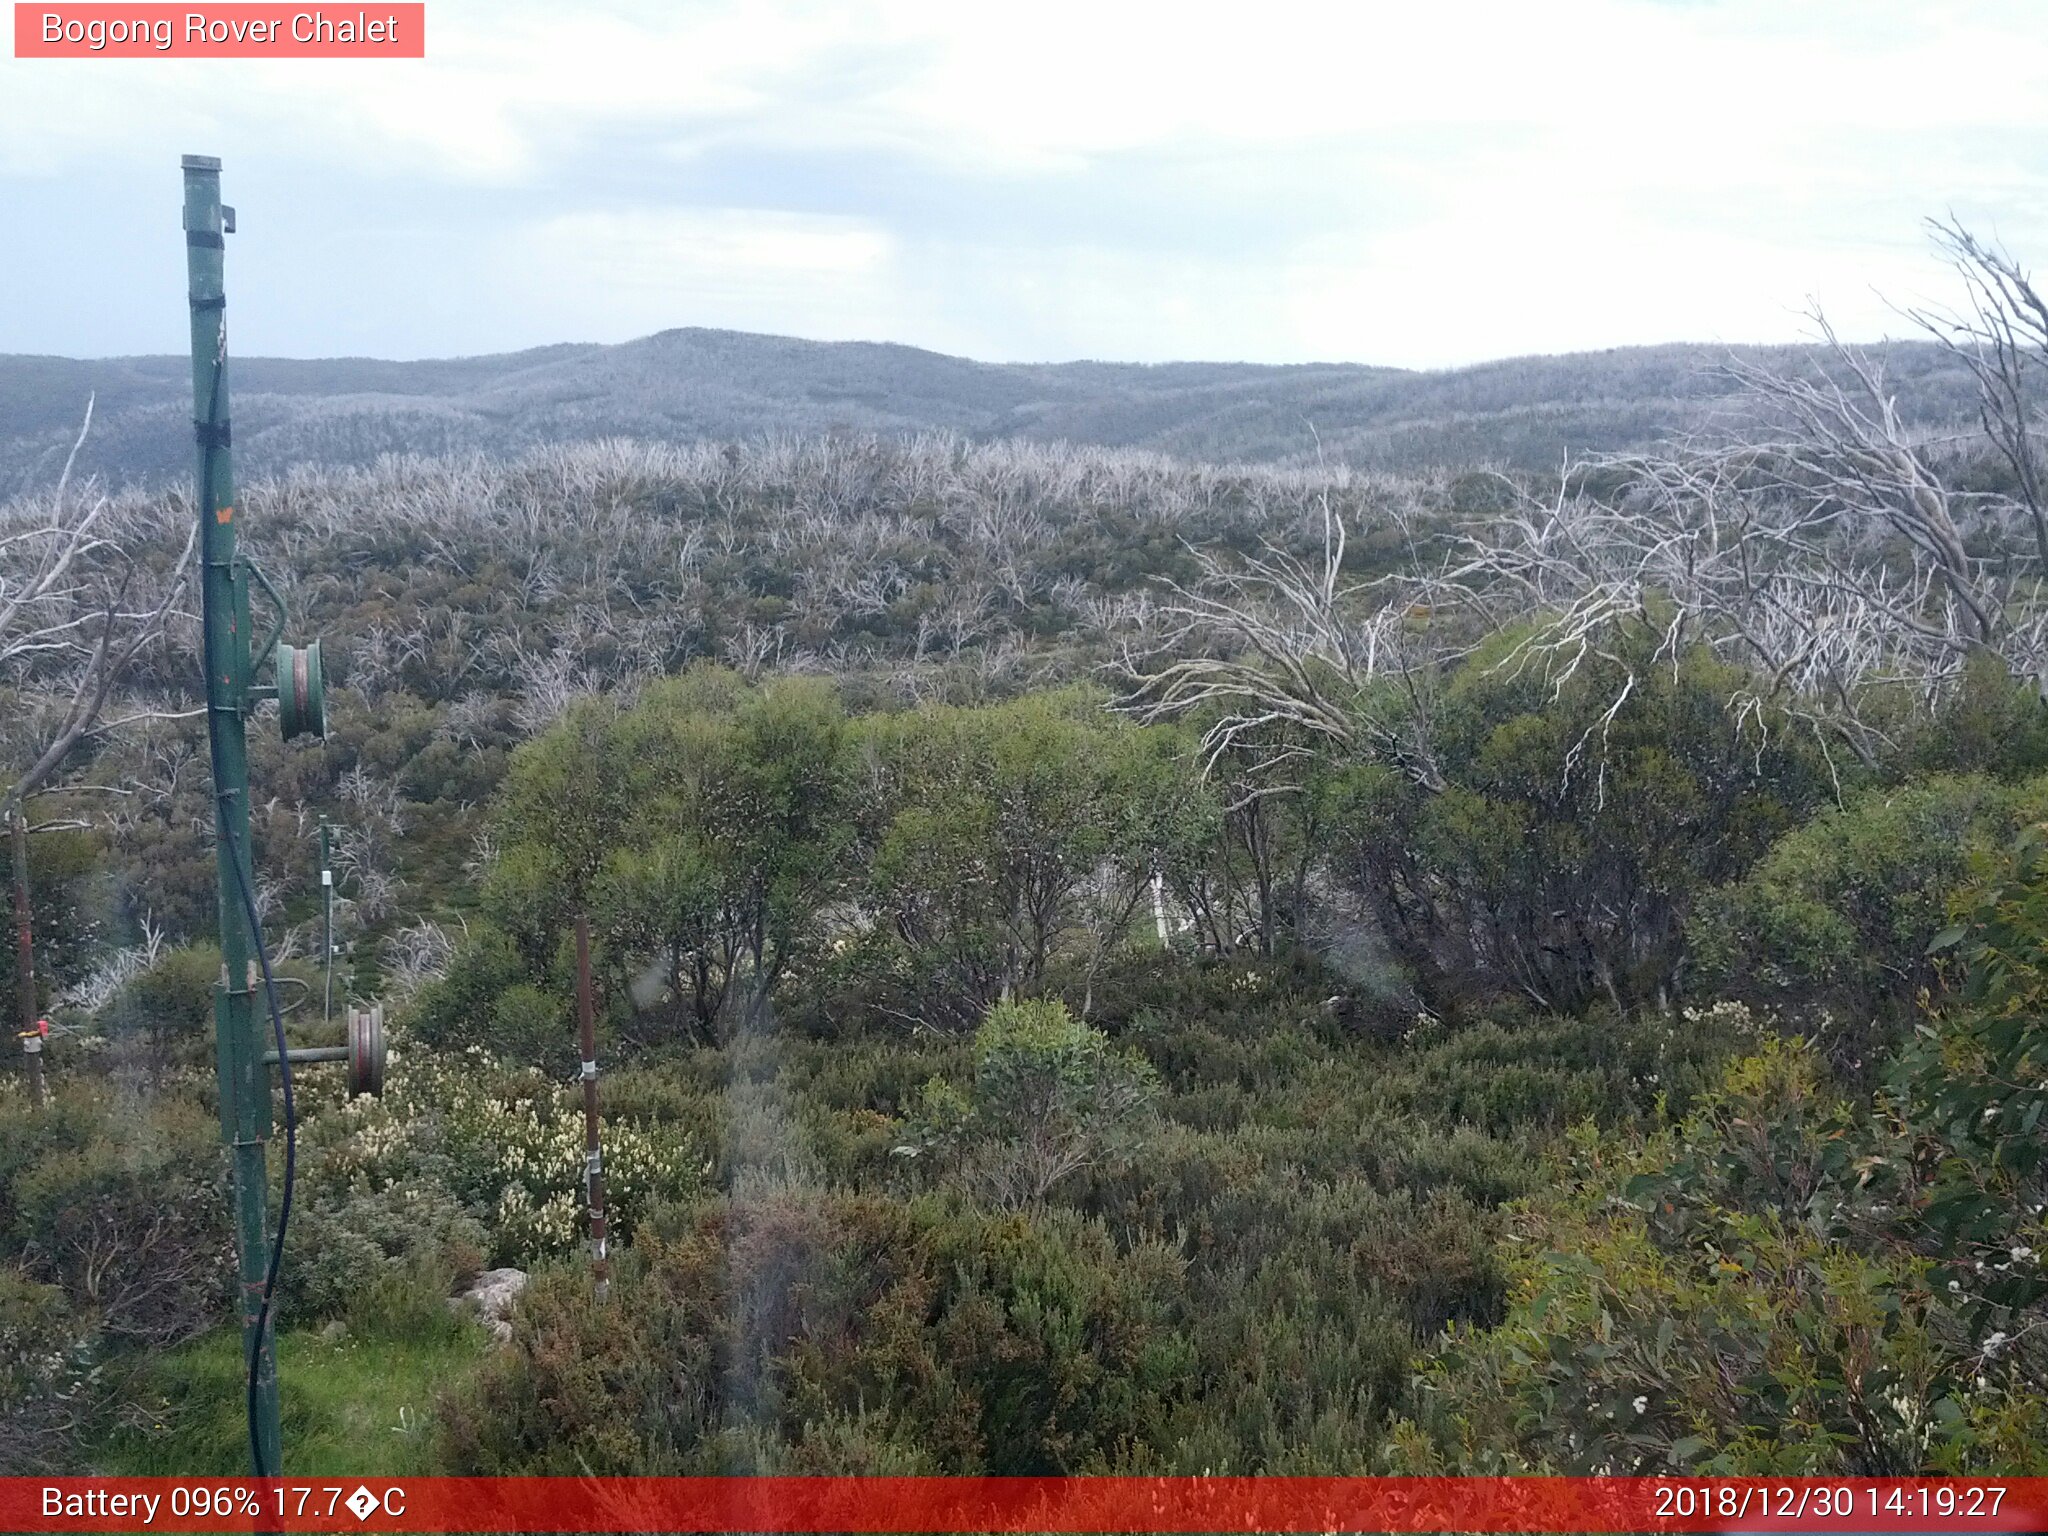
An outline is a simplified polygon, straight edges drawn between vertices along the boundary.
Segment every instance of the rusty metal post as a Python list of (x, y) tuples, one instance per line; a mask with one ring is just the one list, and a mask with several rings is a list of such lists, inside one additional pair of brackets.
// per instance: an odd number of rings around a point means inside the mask
[(37, 1014), (28, 864), (26, 808), (22, 805), (15, 805), (10, 816), (13, 897), (17, 932), (16, 974), (19, 1015), (19, 1037), (27, 1062), (27, 1071), (33, 1102), (40, 1107), (47, 1102), (42, 1052), (43, 1042)]
[(331, 862), (330, 825), (324, 814), (319, 820), (320, 878), (323, 907), (323, 1023), (331, 1021), (332, 1008), (334, 944), (333, 939), (333, 874)]
[(601, 1303), (608, 1299), (609, 1279), (608, 1251), (603, 1179), (590, 955), (589, 923), (587, 915), (579, 914), (575, 925), (578, 1018), (581, 1053), (580, 1072), (584, 1099), (586, 1143), (585, 1174), (595, 1297)]

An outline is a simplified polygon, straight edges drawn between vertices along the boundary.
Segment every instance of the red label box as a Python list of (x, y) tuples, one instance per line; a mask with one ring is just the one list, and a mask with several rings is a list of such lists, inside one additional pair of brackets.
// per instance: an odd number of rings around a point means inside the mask
[(2041, 1532), (2048, 1529), (2048, 1479), (1581, 1478), (1146, 1477), (996, 1478), (783, 1476), (719, 1478), (117, 1479), (0, 1477), (0, 1530), (25, 1533), (83, 1532), (476, 1533), (881, 1533), (1121, 1533), (1126, 1536), (1202, 1533), (1610, 1533), (1935, 1533)]
[(196, 4), (46, 3), (18, 0), (14, 7), (14, 55), (19, 58), (425, 58), (425, 5), (421, 3), (378, 3), (328, 6), (261, 3)]

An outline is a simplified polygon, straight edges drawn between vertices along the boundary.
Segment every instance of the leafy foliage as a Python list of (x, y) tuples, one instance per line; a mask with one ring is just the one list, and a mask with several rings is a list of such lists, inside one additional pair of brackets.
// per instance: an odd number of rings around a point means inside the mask
[(864, 959), (898, 981), (904, 996), (895, 1006), (933, 1023), (969, 1023), (1001, 998), (1040, 990), (1063, 959), (1089, 973), (1124, 939), (1163, 851), (1185, 836), (1178, 823), (1202, 798), (1169, 732), (1134, 728), (1104, 716), (1095, 698), (1070, 693), (977, 709), (918, 710), (863, 720), (859, 745), (869, 768), (864, 814), (874, 844), (868, 879), (856, 897), (878, 920)]
[(2048, 1383), (2048, 1190), (2038, 1129), (2048, 1097), (2042, 993), (2048, 913), (2040, 828), (2023, 833), (2006, 864), (1960, 900), (1961, 920), (1936, 938), (1964, 967), (1962, 983), (1918, 1032), (1875, 1102), (1857, 1107), (1830, 1086), (1821, 1056), (1809, 1043), (1777, 1040), (1740, 1062), (1683, 1122), (1643, 1138), (1581, 1131), (1557, 1189), (1524, 1207), (1525, 1246), (1513, 1262), (1513, 1306), (1501, 1330), (1463, 1335), (1437, 1352), (1422, 1413), (1430, 1435), (1407, 1442), (1418, 1463), (1562, 1470), (1859, 1474), (2040, 1468)]
[(463, 1410), (448, 1415), (450, 1464), (464, 1469), (729, 1472), (879, 1469), (1042, 1475), (1143, 1465), (1143, 1447), (1190, 1385), (1191, 1354), (1175, 1332), (1185, 1313), (1175, 1256), (1149, 1244), (1122, 1253), (1099, 1226), (1060, 1212), (1033, 1219), (960, 1213), (798, 1190), (773, 1190), (668, 1213), (644, 1230), (601, 1312), (568, 1274), (552, 1276), (521, 1315), (514, 1347), (485, 1369)]
[[(72, 830), (37, 830), (45, 814), (31, 812), (28, 852), (31, 919), (34, 927), (38, 1009), (47, 1008), (55, 992), (87, 975), (95, 959), (104, 919), (103, 894), (97, 877), (107, 852), (99, 839), (89, 833)], [(0, 946), (0, 996), (12, 1001), (18, 996), (17, 955), (13, 941), (13, 841), (0, 822), (0, 900), (7, 915), (9, 943)]]
[[(1871, 759), (1847, 771), (1751, 677), (1633, 590), (1572, 663), (1542, 614), (1484, 638), (1466, 614), (1382, 603), (1377, 578), (1522, 505), (1504, 478), (1177, 465), (1139, 453), (837, 436), (674, 448), (607, 442), (492, 462), (397, 460), (250, 486), (251, 520), (334, 645), (333, 732), (317, 750), (256, 736), (258, 891), (278, 950), (303, 954), (321, 911), (308, 857), (317, 812), (336, 820), (344, 988), (392, 1003), (396, 1051), (385, 1101), (344, 1105), (310, 1073), (285, 1318), (341, 1325), (290, 1350), (402, 1339), (449, 1378), (420, 1460), (484, 1471), (1294, 1472), (1497, 1468), (1847, 1472), (2026, 1468), (2042, 1433), (2041, 854), (2000, 855), (2011, 828), (2041, 815), (2042, 711), (1998, 669), (1975, 663), (1938, 709), (1867, 714)], [(42, 1365), (0, 1379), (49, 1464), (76, 1463), (125, 1393), (130, 1450), (179, 1391), (125, 1379), (140, 1353), (221, 1316), (218, 1150), (204, 1087), (212, 906), (205, 777), (192, 721), (164, 720), (90, 745), (92, 779), (126, 784), (46, 918), (64, 1000), (119, 1048), (65, 1051), (50, 1113), (0, 1100), (0, 1289)], [(1213, 551), (1300, 565), (1343, 516), (1360, 535), (1329, 558), (1326, 670), (1363, 658), (1338, 696), (1367, 718), (1219, 739), (1214, 696), (1173, 725), (1136, 723), (1087, 685)], [(600, 1315), (574, 1252), (583, 1228), (571, 925), (592, 921), (617, 1288)], [(1217, 426), (1183, 389), (1228, 398), (1245, 380), (1164, 374), (1128, 388), (1132, 434), (1281, 440), (1258, 410)], [(483, 1359), (443, 1304), (459, 1276), (508, 1260), (536, 1271), (510, 1347)], [(309, 407), (272, 428), (347, 460), (401, 431), (372, 408), (338, 420)], [(109, 522), (160, 554), (181, 520), (135, 490), (109, 497)], [(1332, 447), (1422, 456), (1466, 427), (1380, 423)], [(1426, 385), (1485, 414), (1521, 385), (1483, 370)], [(140, 669), (143, 695), (175, 702), (190, 682), (171, 657)], [(176, 1357), (218, 1386), (234, 1353), (206, 1340)], [(1391, 677), (1373, 658), (1422, 635), (1429, 661)], [(1199, 663), (1235, 642), (1215, 628), (1178, 636)], [(1931, 1011), (1895, 1061), (1900, 1019), (1925, 987)]]
[(105, 1389), (100, 1361), (100, 1341), (90, 1319), (72, 1310), (59, 1287), (36, 1282), (13, 1266), (0, 1267), (0, 1410), (9, 1431), (0, 1441), (0, 1475), (18, 1476), (61, 1469), (69, 1464), (82, 1428), (104, 1409)]
[(1919, 1030), (1898, 1066), (1899, 1092), (1920, 1132), (1917, 1171), (1931, 1198), (1924, 1216), (1950, 1260), (1948, 1279), (1982, 1300), (1981, 1316), (2006, 1317), (2033, 1311), (2026, 1327), (2043, 1327), (2048, 1289), (2048, 1107), (2048, 825), (2036, 822), (2019, 835), (2006, 865), (1957, 901), (1959, 922), (1935, 937), (1934, 948), (1950, 952), (1966, 968), (1959, 996)]

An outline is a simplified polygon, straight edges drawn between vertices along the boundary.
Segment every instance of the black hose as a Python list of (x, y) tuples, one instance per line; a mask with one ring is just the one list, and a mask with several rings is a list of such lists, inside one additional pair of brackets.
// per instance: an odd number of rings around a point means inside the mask
[[(218, 785), (220, 750), (217, 714), (210, 701), (212, 656), (202, 657), (209, 674), (207, 716), (210, 754), (216, 776), (217, 819), (260, 966), (278, 1055), (285, 1123), (285, 1158), (282, 1200), (247, 1362), (246, 1414), (252, 1465), (255, 1476), (278, 1475), (282, 1468), (265, 1468), (258, 1419), (258, 1389), (261, 1351), (270, 1322), (292, 1205), (295, 1180), (296, 1140), (295, 1094), (285, 1032), (271, 963), (262, 937), (260, 920), (233, 828), (229, 792)], [(219, 398), (224, 374), (224, 335), (221, 354), (216, 355), (204, 434), (199, 516), (206, 516), (218, 443)], [(215, 636), (212, 595), (202, 560), (202, 624), (205, 637)]]

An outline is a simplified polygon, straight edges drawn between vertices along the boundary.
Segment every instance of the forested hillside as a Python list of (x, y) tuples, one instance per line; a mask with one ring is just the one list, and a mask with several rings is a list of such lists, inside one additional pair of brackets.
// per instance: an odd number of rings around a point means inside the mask
[[(1638, 448), (1713, 423), (1737, 398), (1725, 368), (1732, 358), (1795, 371), (1819, 365), (1821, 349), (1670, 346), (1512, 360), (1435, 373), (1330, 363), (1276, 368), (1229, 363), (1016, 365), (979, 363), (904, 347), (682, 329), (615, 346), (567, 345), (493, 357), (427, 361), (236, 359), (234, 373), (236, 446), (245, 470), (261, 474), (303, 465), (366, 466), (382, 454), (514, 453), (541, 445), (620, 435), (664, 443), (744, 438), (770, 432), (911, 434), (936, 430), (970, 437), (1146, 448), (1205, 461), (1313, 462), (1318, 452), (1356, 467), (1406, 471), (1486, 465), (1548, 471), (1570, 455)], [(98, 397), (97, 424), (79, 467), (115, 480), (176, 478), (189, 473), (190, 364), (180, 356), (98, 360), (0, 356), (0, 492), (49, 485), (70, 444), (88, 395)], [(1968, 420), (1975, 410), (1968, 371), (1928, 342), (1889, 348), (1893, 382), (1909, 420), (1930, 425)]]
[[(1455, 417), (1498, 452), (1396, 473), (1323, 421), (1325, 462), (1262, 465), (1016, 440), (1017, 377), (1079, 390), (1090, 369), (1006, 371), (856, 349), (821, 412), (871, 366), (955, 368), (953, 385), (873, 384), (876, 430), (677, 445), (611, 440), (250, 475), (237, 526), (332, 669), (327, 739), (281, 742), (264, 707), (251, 736), (257, 900), (294, 1037), (321, 1041), (317, 821), (336, 827), (342, 994), (387, 1005), (394, 1044), (386, 1095), (345, 1102), (333, 1074), (303, 1073), (280, 1347), (292, 1472), (2048, 1472), (2048, 918), (2047, 511), (2030, 408), (1937, 435), (1861, 357), (1736, 359), (1743, 432), (1506, 473), (1520, 366), (1430, 379), (1104, 370), (1137, 442), (1224, 428), (1240, 386), (1244, 442), (1289, 458), (1289, 392), (1409, 390), (1443, 446)], [(134, 655), (26, 802), (51, 1105), (10, 1075), (0, 1097), (0, 1469), (238, 1470), (245, 1455), (212, 1070), (213, 816), (184, 571), (191, 509), (177, 493), (94, 487), (77, 468), (0, 510), (6, 548), (75, 550), (1, 630), (0, 745), (12, 774), (50, 755), (120, 635)], [(627, 348), (443, 366), (432, 400), (587, 401), (589, 431), (644, 399), (604, 370), (744, 341), (684, 333)], [(600, 1308), (585, 1260), (573, 932), (591, 929), (616, 1273)], [(497, 1330), (447, 1301), (496, 1266), (529, 1277)], [(236, 412), (251, 438), (341, 421), (323, 397), (304, 419)], [(1611, 359), (1676, 399), (1682, 353)], [(924, 401), (987, 416), (899, 437)], [(1968, 365), (1927, 350), (1902, 364), (1932, 390)], [(349, 387), (390, 396), (410, 365), (361, 364)]]

